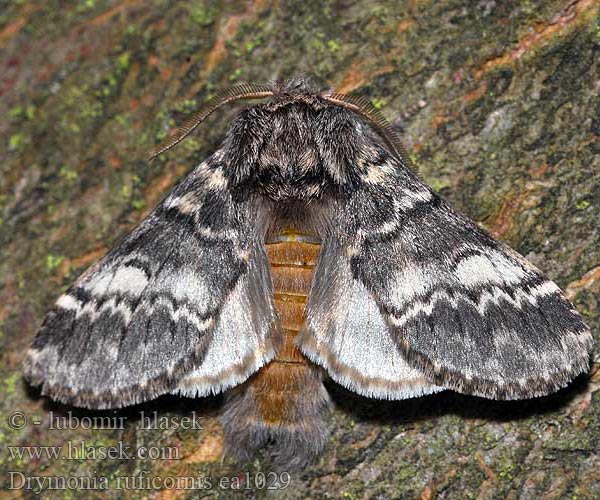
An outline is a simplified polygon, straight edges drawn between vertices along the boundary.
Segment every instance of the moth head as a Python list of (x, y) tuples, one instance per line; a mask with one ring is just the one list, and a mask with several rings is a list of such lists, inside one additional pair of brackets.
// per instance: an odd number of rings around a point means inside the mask
[(385, 141), (393, 152), (402, 159), (406, 166), (410, 166), (409, 158), (405, 151), (398, 134), (386, 118), (367, 99), (336, 92), (332, 89), (323, 90), (312, 78), (305, 77), (294, 79), (278, 80), (270, 84), (244, 84), (232, 87), (220, 92), (193, 114), (171, 135), (160, 144), (154, 148), (150, 155), (149, 160), (174, 147), (186, 138), (192, 132), (211, 114), (225, 104), (239, 100), (272, 98), (271, 103), (272, 109), (296, 102), (302, 102), (316, 108), (321, 108), (332, 105), (345, 108), (361, 116), (369, 122)]
[(281, 96), (295, 96), (301, 98), (304, 96), (319, 95), (323, 92), (324, 85), (313, 77), (303, 76), (302, 77), (289, 79), (280, 79), (273, 82), (272, 85), (274, 95)]

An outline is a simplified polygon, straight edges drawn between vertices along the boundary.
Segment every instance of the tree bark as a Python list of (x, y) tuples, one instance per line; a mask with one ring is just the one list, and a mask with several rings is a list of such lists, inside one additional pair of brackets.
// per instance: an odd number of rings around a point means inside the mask
[[(259, 82), (309, 73), (342, 91), (365, 96), (403, 131), (407, 149), (423, 178), (453, 204), (519, 251), (560, 285), (583, 314), (598, 340), (600, 277), (600, 21), (598, 0), (550, 1), (353, 1), (159, 2), (94, 0), (78, 2), (3, 2), (0, 17), (0, 147), (2, 195), (0, 199), (0, 388), (1, 498), (34, 497), (32, 490), (9, 490), (11, 470), (30, 476), (90, 476), (111, 481), (147, 470), (154, 477), (205, 476), (212, 484), (204, 490), (151, 489), (127, 492), (127, 498), (229, 498), (233, 492), (220, 484), (221, 478), (270, 471), (262, 458), (242, 467), (221, 461), (222, 433), (217, 416), (220, 399), (161, 398), (145, 405), (117, 412), (87, 412), (51, 403), (21, 381), (20, 362), (46, 310), (73, 279), (128, 231), (158, 202), (174, 181), (216, 148), (237, 106), (221, 110), (167, 157), (149, 164), (145, 158), (155, 144), (217, 90), (240, 81)], [(319, 461), (302, 472), (292, 473), (291, 485), (280, 491), (243, 490), (243, 498), (545, 498), (600, 498), (600, 368), (595, 363), (590, 374), (554, 396), (521, 402), (495, 402), (448, 392), (414, 400), (391, 402), (363, 399), (329, 382), (334, 407), (325, 415), (331, 441)], [(53, 446), (83, 441), (89, 446), (178, 446), (182, 460), (22, 459), (11, 457), (7, 445)], [(51, 410), (56, 415), (128, 417), (122, 430), (93, 429), (47, 430)], [(138, 430), (140, 410), (180, 418), (196, 410), (204, 430)], [(115, 490), (45, 491), (40, 498), (123, 498), (124, 493)], [(6, 417), (19, 410), (30, 419), (23, 429), (12, 428)]]

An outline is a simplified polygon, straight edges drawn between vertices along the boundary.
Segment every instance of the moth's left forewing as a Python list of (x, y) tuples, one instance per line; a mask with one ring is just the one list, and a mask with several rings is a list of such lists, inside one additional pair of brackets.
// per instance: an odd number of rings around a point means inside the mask
[[(31, 383), (42, 386), (42, 393), (62, 402), (92, 408), (112, 408), (138, 403), (181, 388), (180, 381), (200, 366), (220, 355), (221, 378), (207, 380), (197, 392), (217, 392), (246, 376), (274, 355), (269, 335), (276, 322), (269, 286), (249, 279), (250, 270), (266, 268), (266, 257), (257, 248), (261, 246), (258, 215), (255, 208), (246, 202), (232, 199), (223, 171), (222, 153), (218, 152), (185, 177), (152, 213), (104, 257), (84, 273), (58, 300), (46, 317), (24, 361), (24, 374)], [(223, 322), (232, 317), (244, 326), (240, 334), (246, 335), (247, 341), (236, 346), (237, 355), (231, 355), (222, 338)], [(244, 299), (231, 308), (232, 297)], [(235, 372), (235, 377), (225, 375)]]
[(249, 271), (242, 276), (223, 304), (211, 340), (201, 364), (184, 376), (172, 392), (189, 397), (199, 397), (217, 393), (241, 383), (276, 356), (274, 339), (278, 338), (281, 327), (272, 301), (273, 293), (268, 259), (263, 243), (254, 244), (249, 260)]

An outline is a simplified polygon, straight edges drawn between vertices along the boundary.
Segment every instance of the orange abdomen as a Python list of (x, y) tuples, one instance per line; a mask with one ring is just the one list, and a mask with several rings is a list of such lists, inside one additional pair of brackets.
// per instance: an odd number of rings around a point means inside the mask
[(315, 366), (294, 346), (294, 340), (304, 323), (304, 312), (320, 245), (312, 240), (296, 233), (290, 232), (282, 235), (266, 245), (273, 277), (275, 305), (281, 320), (283, 338), (276, 340), (275, 344), (279, 346), (276, 358), (258, 372), (252, 382), (260, 412), (265, 424), (286, 426), (292, 425), (294, 410), (301, 393), (307, 386), (307, 379), (314, 377)]
[(290, 231), (269, 240), (266, 245), (274, 284), (274, 301), (282, 325), (273, 332), (277, 354), (275, 358), (242, 384), (229, 391), (223, 418), (227, 453), (244, 460), (249, 459), (257, 449), (270, 443), (270, 452), (282, 463), (294, 464), (299, 467), (309, 462), (320, 454), (326, 442), (326, 433), (322, 416), (329, 400), (318, 367), (309, 361), (295, 346), (294, 341), (304, 323), (305, 309), (320, 245), (316, 240)]

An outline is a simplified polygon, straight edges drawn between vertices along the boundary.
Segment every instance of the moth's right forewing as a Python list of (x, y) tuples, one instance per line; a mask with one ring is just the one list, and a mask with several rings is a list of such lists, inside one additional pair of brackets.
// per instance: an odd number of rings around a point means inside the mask
[[(223, 155), (218, 152), (184, 178), (167, 198), (135, 229), (100, 261), (85, 272), (59, 299), (44, 321), (24, 361), (24, 374), (34, 385), (42, 385), (42, 393), (62, 402), (92, 408), (111, 408), (137, 403), (176, 389), (181, 379), (201, 364), (225, 302), (248, 273), (250, 256), (257, 242), (256, 213), (246, 203), (234, 201), (229, 191), (220, 160)], [(268, 337), (264, 332), (276, 323), (272, 307), (261, 315), (260, 356), (270, 357), (273, 353), (261, 343)], [(261, 304), (269, 302), (268, 288), (255, 293), (262, 293)]]
[(589, 330), (576, 310), (556, 285), (522, 257), (452, 208), (409, 171), (396, 163), (390, 157), (380, 179), (357, 190), (349, 200), (338, 222), (340, 238), (347, 242), (350, 266), (353, 274), (369, 291), (385, 317), (398, 348), (409, 365), (420, 372), (434, 384), (470, 394), (501, 399), (515, 399), (539, 396), (558, 390), (579, 374), (588, 371), (593, 340)]
[(580, 316), (558, 287), (525, 259), (453, 209), (415, 176), (392, 154), (375, 145), (366, 145), (360, 167), (360, 177), (342, 199), (331, 204), (331, 221), (315, 276), (307, 309), (306, 327), (299, 340), (300, 348), (312, 359), (326, 368), (335, 379), (359, 393), (376, 397), (401, 398), (432, 392), (444, 388), (491, 398), (512, 399), (540, 396), (558, 390), (579, 374), (588, 370), (593, 341), (589, 330)]

